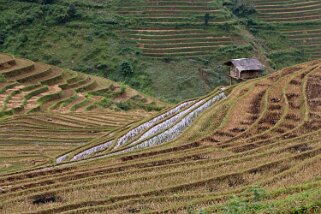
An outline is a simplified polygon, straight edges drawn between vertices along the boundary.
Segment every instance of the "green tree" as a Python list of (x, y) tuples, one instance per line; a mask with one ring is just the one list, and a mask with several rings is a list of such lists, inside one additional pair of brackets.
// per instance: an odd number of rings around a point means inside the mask
[(131, 75), (134, 73), (133, 68), (130, 62), (126, 61), (125, 61), (121, 63), (120, 67), (120, 71), (122, 75), (122, 76), (127, 77), (133, 76)]
[(254, 5), (244, 0), (225, 0), (223, 4), (223, 6), (229, 8), (235, 16), (241, 17), (242, 18), (246, 18), (251, 15), (255, 13), (256, 13), (256, 9), (255, 9)]
[(5, 33), (1, 32), (0, 33), (0, 45), (3, 44), (4, 44), (6, 36), (5, 37)]
[(210, 18), (210, 14), (208, 13), (206, 13), (204, 17), (204, 24), (207, 25), (208, 25), (209, 20)]
[(246, 17), (255, 13), (256, 11), (254, 6), (248, 3), (243, 0), (234, 0), (233, 5), (232, 11), (236, 16), (241, 17)]
[(67, 10), (67, 15), (69, 19), (75, 18), (77, 15), (77, 10), (75, 6), (76, 5), (71, 4), (71, 6), (70, 4)]

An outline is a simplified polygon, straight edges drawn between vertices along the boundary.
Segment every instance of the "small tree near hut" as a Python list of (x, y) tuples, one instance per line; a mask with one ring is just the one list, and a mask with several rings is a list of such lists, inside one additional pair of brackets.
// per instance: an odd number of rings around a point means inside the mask
[(210, 14), (209, 13), (205, 13), (204, 19), (204, 23), (207, 27), (210, 17)]

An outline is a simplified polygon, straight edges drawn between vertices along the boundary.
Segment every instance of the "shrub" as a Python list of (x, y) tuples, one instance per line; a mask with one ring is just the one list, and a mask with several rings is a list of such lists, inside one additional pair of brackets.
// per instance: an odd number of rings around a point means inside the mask
[(73, 18), (77, 17), (77, 11), (75, 5), (71, 4), (71, 6), (70, 4), (67, 10), (67, 15), (69, 19), (73, 19)]
[(24, 43), (28, 41), (28, 37), (24, 34), (21, 34), (19, 35), (17, 40), (21, 43), (23, 44)]
[(120, 87), (120, 94), (124, 94), (125, 93), (127, 88), (125, 84), (122, 83)]
[(150, 77), (146, 74), (145, 73), (141, 73), (139, 74), (134, 76), (130, 79), (129, 84), (137, 89), (144, 90), (148, 89), (148, 86), (151, 85), (151, 81)]
[(6, 82), (6, 79), (3, 74), (0, 74), (0, 83)]
[(224, 207), (224, 209), (225, 213), (234, 214), (240, 214), (244, 212), (246, 208), (247, 204), (239, 198), (235, 196), (230, 200), (230, 201), (228, 205)]
[(166, 63), (170, 63), (173, 59), (171, 55), (165, 55), (163, 59), (164, 62)]
[(233, 29), (233, 25), (229, 23), (225, 23), (223, 24), (218, 26), (218, 28), (224, 31), (225, 32), (229, 32)]
[(108, 69), (108, 65), (105, 63), (97, 63), (95, 66), (96, 69), (106, 71), (107, 73)]
[(251, 193), (252, 191), (253, 196), (253, 200), (256, 202), (260, 201), (265, 198), (266, 198), (267, 193), (266, 190), (261, 187), (257, 186), (255, 186), (249, 189), (250, 191)]
[(129, 77), (134, 73), (133, 68), (130, 62), (126, 61), (125, 61), (121, 63), (120, 67), (120, 71), (123, 77)]
[(224, 6), (230, 8), (233, 14), (239, 17), (247, 17), (255, 13), (256, 13), (255, 7), (247, 2), (243, 0), (234, 0), (230, 1), (224, 2)]
[(46, 5), (42, 7), (43, 11), (47, 14), (47, 22), (48, 20), (50, 24), (64, 24), (79, 16), (79, 15), (77, 12), (76, 7), (72, 4), (67, 7), (58, 6), (54, 5), (55, 6)]
[(209, 20), (210, 18), (210, 14), (209, 13), (205, 13), (204, 20), (204, 24), (207, 25), (208, 25)]
[(203, 209), (202, 209), (197, 213), (200, 214), (207, 214), (207, 212)]
[(130, 103), (126, 102), (120, 102), (116, 104), (117, 107), (122, 110), (127, 111), (131, 109), (131, 107)]
[(49, 62), (47, 63), (54, 65), (59, 65), (61, 62), (62, 61), (57, 58), (53, 57), (47, 61)]
[(110, 99), (106, 98), (103, 98), (98, 104), (104, 108), (106, 108), (110, 107), (113, 103)]
[(162, 110), (162, 107), (157, 106), (155, 102), (153, 102), (151, 103), (146, 105), (146, 107), (144, 109), (147, 111), (158, 111)]
[(39, 195), (34, 197), (32, 202), (34, 205), (43, 204), (57, 202), (62, 200), (63, 199), (59, 196), (57, 196), (53, 194), (48, 194), (50, 195)]
[(244, 17), (254, 14), (256, 11), (254, 7), (250, 5), (243, 3), (238, 4), (235, 8), (234, 7), (233, 13), (238, 16), (240, 17)]
[(241, 46), (231, 45), (227, 46), (217, 49), (214, 53), (214, 57), (217, 59), (224, 61), (226, 61), (232, 58), (236, 58), (249, 57), (251, 56), (252, 52), (254, 49), (252, 45), (250, 44), (248, 45)]
[(48, 16), (49, 20), (52, 24), (63, 24), (67, 22), (67, 19), (66, 10), (63, 10), (65, 9), (58, 7), (60, 8), (56, 7), (49, 7), (48, 10), (48, 12), (50, 16)]
[(4, 44), (6, 37), (4, 32), (0, 32), (0, 45)]

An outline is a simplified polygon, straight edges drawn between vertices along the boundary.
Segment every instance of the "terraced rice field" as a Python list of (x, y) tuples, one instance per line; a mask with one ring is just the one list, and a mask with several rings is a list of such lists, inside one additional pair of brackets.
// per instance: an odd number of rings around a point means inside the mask
[(316, 0), (306, 1), (293, 0), (289, 1), (279, 1), (249, 0), (255, 7), (257, 11), (257, 15), (256, 16), (259, 20), (274, 24), (275, 24), (275, 30), (279, 31), (289, 38), (295, 44), (299, 47), (302, 47), (305, 52), (310, 55), (312, 59), (319, 59), (321, 56), (321, 44), (320, 40), (321, 24), (321, 2)]
[(320, 1), (314, 0), (305, 1), (293, 0), (289, 1), (281, 0), (282, 1), (276, 0), (269, 1), (257, 0), (251, 0), (250, 2), (254, 4), (256, 9), (258, 10), (258, 17), (265, 21), (272, 22), (287, 22), (285, 23), (294, 22), (303, 22), (320, 21), (321, 17), (321, 5)]
[[(166, 0), (147, 0), (138, 2), (134, 1), (126, 4), (122, 4), (117, 11), (123, 16), (138, 20), (141, 26), (134, 29), (127, 30), (121, 33), (126, 37), (137, 42), (139, 47), (145, 56), (156, 57), (186, 57), (207, 55), (218, 48), (233, 44), (232, 37), (219, 29), (212, 30), (212, 27), (224, 24), (230, 22), (229, 15), (223, 8), (220, 3), (212, 2), (205, 0), (199, 0), (195, 1), (187, 0), (172, 1)], [(204, 17), (207, 12), (210, 15), (209, 26), (204, 26)]]
[(280, 29), (286, 36), (300, 47), (302, 47), (305, 52), (305, 53), (310, 55), (312, 59), (319, 59), (321, 56), (321, 39), (320, 41), (321, 35), (321, 20), (320, 18), (320, 23), (312, 25), (313, 26), (301, 26), (288, 28), (284, 27), (280, 28)]
[(35, 62), (29, 60), (16, 58), (4, 54), (0, 54), (0, 74), (4, 77), (6, 81), (0, 83), (0, 114), (5, 115), (20, 114), (32, 112), (61, 112), (66, 113), (70, 112), (99, 111), (103, 110), (97, 105), (104, 97), (94, 94), (115, 94), (115, 97), (110, 97), (116, 102), (125, 101), (131, 98), (136, 97), (145, 98), (147, 103), (155, 102), (160, 103), (150, 98), (145, 96), (130, 88), (126, 88), (126, 90), (122, 95), (120, 92), (120, 85), (114, 82), (100, 77), (87, 75), (69, 70), (64, 70), (57, 67)]
[[(321, 61), (314, 61), (285, 69), (262, 78), (250, 80), (229, 88), (216, 89), (210, 94), (199, 99), (186, 101), (149, 118), (131, 124), (124, 128), (95, 139), (84, 146), (60, 154), (54, 159), (58, 165), (48, 165), (0, 176), (0, 209), (6, 213), (18, 212), (41, 213), (166, 213), (198, 213), (200, 209), (213, 213), (228, 212), (229, 199), (233, 195), (244, 198), (246, 202), (256, 203), (256, 209), (269, 213), (278, 211), (291, 212), (298, 207), (310, 212), (318, 213), (320, 209), (321, 165), (321, 90)], [(252, 198), (251, 189), (258, 185), (268, 191), (263, 199)], [(308, 204), (307, 199), (299, 197), (308, 197), (312, 204)], [(281, 202), (288, 206), (280, 207)]]
[[(2, 80), (0, 86), (0, 173), (5, 173), (37, 166), (47, 163), (63, 152), (78, 148), (98, 137), (105, 136), (150, 114), (142, 109), (138, 109), (127, 112), (114, 111), (97, 104), (104, 98), (104, 93), (116, 93), (121, 90), (119, 85), (109, 80), (62, 69), (52, 66), (23, 59), (16, 58), (0, 53), (0, 72)], [(125, 92), (110, 98), (117, 102), (124, 101), (133, 97), (141, 97), (145, 96), (128, 87)], [(146, 103), (155, 101), (146, 97)], [(97, 93), (97, 96), (90, 93)]]
[(58, 155), (65, 152), (85, 145), (93, 139), (107, 135), (129, 124), (141, 119), (146, 113), (133, 112), (127, 113), (108, 111), (103, 112), (89, 112), (61, 114), (55, 113), (35, 113), (24, 115), (18, 115), (4, 119), (0, 121), (0, 174), (27, 168), (33, 167), (50, 162)]
[(166, 0), (146, 0), (146, 1), (126, 3), (121, 6), (118, 11), (121, 14), (135, 16), (143, 20), (144, 23), (149, 24), (173, 24), (190, 23), (189, 20), (193, 24), (203, 24), (203, 16), (207, 13), (211, 13), (213, 16), (209, 23), (216, 24), (226, 21), (225, 17), (225, 12), (220, 8), (218, 4), (213, 3), (207, 0), (195, 0), (197, 1), (185, 0), (174, 1)]

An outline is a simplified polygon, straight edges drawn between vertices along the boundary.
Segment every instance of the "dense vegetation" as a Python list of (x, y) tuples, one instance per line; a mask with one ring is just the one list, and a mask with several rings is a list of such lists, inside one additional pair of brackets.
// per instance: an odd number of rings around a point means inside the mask
[[(293, 43), (280, 33), (269, 33), (277, 24), (267, 24), (256, 19), (256, 9), (242, 1), (234, 0), (219, 1), (207, 3), (195, 3), (199, 10), (204, 7), (209, 8), (200, 13), (189, 8), (188, 4), (183, 2), (177, 18), (171, 18), (177, 13), (169, 14), (161, 10), (166, 6), (155, 6), (154, 3), (148, 4), (142, 0), (133, 1), (125, 0), (108, 1), (46, 0), (1, 0), (0, 11), (0, 51), (84, 72), (103, 76), (114, 80), (123, 82), (146, 93), (171, 101), (177, 101), (205, 94), (218, 85), (228, 83), (225, 73), (227, 69), (221, 66), (223, 62), (231, 58), (257, 56), (267, 65), (269, 71), (305, 60), (307, 56), (299, 49), (291, 47)], [(184, 36), (173, 43), (174, 50), (169, 49), (161, 43), (141, 44), (141, 40), (147, 35), (150, 39), (153, 34), (136, 36), (139, 29), (175, 29)], [(194, 55), (189, 56), (185, 53), (175, 52), (180, 50), (175, 48), (182, 46), (179, 40), (192, 38), (194, 33), (195, 37)], [(141, 12), (140, 7), (156, 7), (159, 12), (155, 15)], [(223, 39), (218, 38), (214, 41), (205, 40), (205, 34), (209, 34), (215, 37), (227, 37)], [(155, 49), (161, 52), (170, 51), (160, 57), (156, 57)], [(164, 38), (176, 38), (164, 31)], [(156, 22), (158, 15), (162, 17), (163, 22)], [(214, 45), (202, 47), (209, 42)]]

